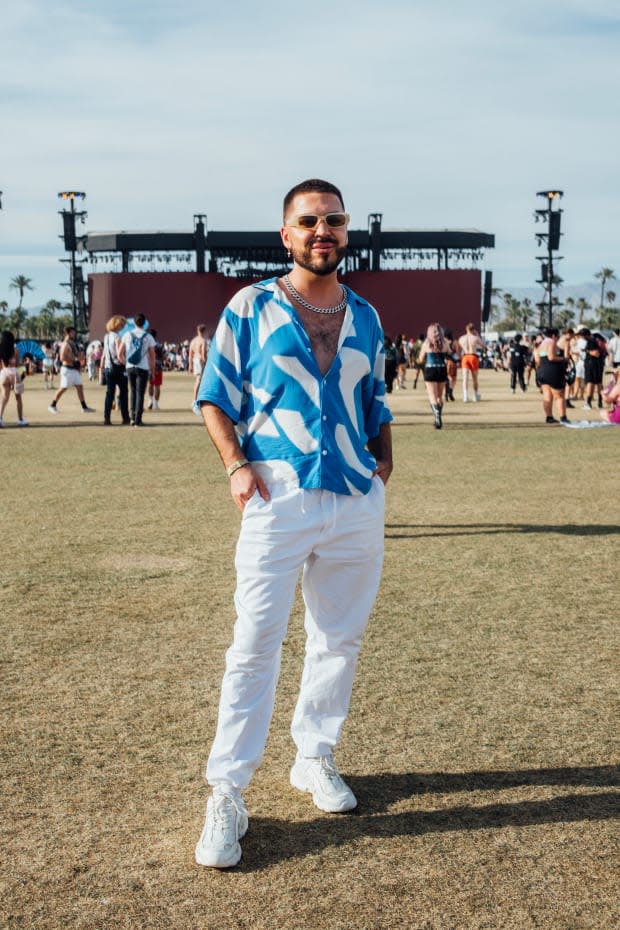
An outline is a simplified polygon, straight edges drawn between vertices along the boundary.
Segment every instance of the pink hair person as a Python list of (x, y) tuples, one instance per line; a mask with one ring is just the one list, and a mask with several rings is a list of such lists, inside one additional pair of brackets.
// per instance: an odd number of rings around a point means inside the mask
[(427, 341), (432, 352), (439, 352), (442, 350), (444, 342), (444, 333), (440, 323), (434, 323), (429, 325), (427, 332)]

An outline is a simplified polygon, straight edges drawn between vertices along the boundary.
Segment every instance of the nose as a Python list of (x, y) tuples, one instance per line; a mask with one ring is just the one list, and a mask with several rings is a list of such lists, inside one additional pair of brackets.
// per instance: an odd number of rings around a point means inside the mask
[(331, 233), (331, 230), (325, 218), (321, 218), (317, 226), (314, 231), (316, 235), (317, 234), (323, 235)]

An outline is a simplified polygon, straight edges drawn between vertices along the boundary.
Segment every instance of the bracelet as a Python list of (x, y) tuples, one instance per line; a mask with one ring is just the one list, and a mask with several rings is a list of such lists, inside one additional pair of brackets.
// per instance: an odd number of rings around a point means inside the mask
[(239, 459), (234, 462), (229, 466), (226, 469), (227, 476), (230, 478), (237, 471), (241, 468), (251, 463), (246, 459)]

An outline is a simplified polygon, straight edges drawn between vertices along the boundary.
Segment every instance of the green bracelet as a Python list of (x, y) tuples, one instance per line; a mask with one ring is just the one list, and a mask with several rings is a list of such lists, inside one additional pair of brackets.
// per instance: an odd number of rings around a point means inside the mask
[(230, 478), (235, 472), (246, 465), (250, 464), (247, 459), (239, 459), (234, 462), (229, 466), (226, 469), (227, 476)]

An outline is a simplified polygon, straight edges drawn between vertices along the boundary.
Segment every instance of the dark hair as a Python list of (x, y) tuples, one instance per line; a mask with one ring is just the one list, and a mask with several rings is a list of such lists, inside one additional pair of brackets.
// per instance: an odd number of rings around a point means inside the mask
[(306, 180), (301, 182), (292, 188), (286, 195), (283, 202), (283, 216), (286, 217), (289, 208), (293, 200), (298, 194), (309, 193), (327, 193), (332, 194), (338, 197), (344, 210), (344, 201), (340, 190), (333, 184), (327, 181), (315, 178)]
[(74, 325), (68, 325), (64, 327), (64, 332), (67, 337), (71, 331), (76, 332), (76, 329)]
[(135, 319), (135, 323), (137, 327), (138, 327), (142, 328), (145, 322), (145, 318), (144, 314), (141, 313), (136, 315)]
[(552, 327), (548, 327), (544, 329), (544, 336), (548, 338), (555, 336), (555, 337), (559, 337), (559, 329)]
[(15, 339), (14, 334), (10, 331), (6, 330), (2, 332), (0, 339), (0, 361), (5, 364), (8, 365), (15, 351)]
[(522, 338), (522, 334), (518, 333), (516, 333), (514, 337), (514, 341), (515, 343), (519, 343), (520, 342)]

